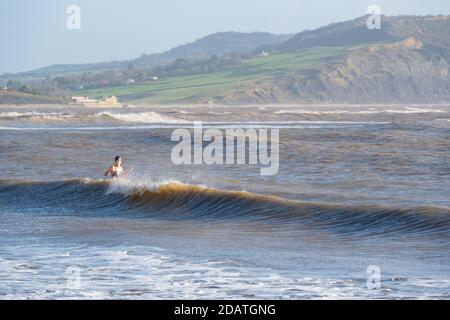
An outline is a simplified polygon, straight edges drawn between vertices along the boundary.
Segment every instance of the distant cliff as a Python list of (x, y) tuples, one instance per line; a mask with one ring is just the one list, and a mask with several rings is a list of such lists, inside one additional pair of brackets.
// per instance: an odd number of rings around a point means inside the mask
[(64, 97), (60, 97), (46, 96), (37, 94), (27, 93), (22, 92), (13, 90), (5, 90), (1, 89), (0, 92), (0, 104), (16, 105), (25, 104), (66, 104), (70, 101)]
[(450, 16), (424, 17), (408, 17), (385, 17), (385, 29), (372, 31), (366, 28), (364, 17), (353, 21), (336, 24), (313, 31), (302, 32), (281, 45), (264, 48), (273, 52), (297, 51), (314, 46), (334, 46), (346, 45), (351, 47), (344, 52), (329, 59), (324, 65), (297, 76), (282, 76), (269, 79), (259, 79), (247, 82), (239, 88), (233, 89), (212, 100), (223, 103), (276, 103), (280, 102), (309, 103), (321, 102), (334, 103), (450, 103)]

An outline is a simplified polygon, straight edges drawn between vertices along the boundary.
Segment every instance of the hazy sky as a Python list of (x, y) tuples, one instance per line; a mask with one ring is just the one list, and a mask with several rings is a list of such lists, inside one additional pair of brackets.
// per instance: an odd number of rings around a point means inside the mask
[[(275, 33), (293, 33), (364, 15), (369, 5), (376, 4), (382, 9), (382, 13), (387, 15), (410, 14), (450, 14), (450, 0), (345, 0), (333, 1), (325, 0), (179, 0), (42, 0), (0, 0), (0, 73), (24, 71), (52, 64), (94, 62), (127, 59), (139, 56), (142, 53), (160, 52), (218, 31), (267, 31)], [(81, 8), (81, 30), (69, 30), (65, 25), (69, 16), (66, 12), (67, 7), (73, 3)]]

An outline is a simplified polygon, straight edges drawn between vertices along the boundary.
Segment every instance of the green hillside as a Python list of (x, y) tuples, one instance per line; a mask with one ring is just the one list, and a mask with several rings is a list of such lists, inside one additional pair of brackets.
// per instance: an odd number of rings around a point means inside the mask
[(141, 85), (112, 87), (93, 90), (77, 91), (75, 94), (94, 97), (116, 95), (120, 101), (126, 102), (155, 104), (160, 103), (170, 103), (193, 100), (198, 101), (202, 99), (219, 95), (228, 90), (241, 86), (248, 81), (254, 80), (273, 79), (290, 76), (302, 77), (302, 74), (314, 69), (320, 68), (329, 58), (345, 51), (343, 48), (333, 47), (335, 48), (314, 48), (296, 52), (282, 53), (242, 60), (240, 64), (228, 67), (216, 73), (188, 76), (173, 77), (147, 83)]

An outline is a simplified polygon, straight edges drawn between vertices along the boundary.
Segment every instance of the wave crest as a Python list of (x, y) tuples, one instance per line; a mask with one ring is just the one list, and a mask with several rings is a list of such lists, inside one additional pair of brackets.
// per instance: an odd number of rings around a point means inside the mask
[(279, 110), (274, 112), (274, 114), (296, 114), (319, 115), (331, 115), (344, 114), (353, 115), (362, 114), (360, 115), (369, 114), (411, 114), (434, 113), (445, 113), (446, 111), (439, 109), (435, 109), (412, 107), (405, 107), (400, 109), (389, 109), (371, 108), (367, 110), (315, 110), (297, 109), (293, 109)]
[(115, 123), (119, 122), (124, 123), (134, 123), (148, 124), (157, 123), (178, 123), (186, 122), (182, 119), (176, 119), (153, 111), (130, 113), (102, 112), (92, 113), (82, 113), (42, 112), (34, 112), (6, 112), (0, 113), (0, 121), (5, 121), (12, 122), (17, 121), (21, 122), (36, 123), (69, 122), (72, 124), (77, 124), (103, 122), (111, 122)]
[(375, 205), (357, 206), (350, 206), (320, 203), (308, 203), (295, 200), (289, 200), (269, 195), (260, 195), (243, 191), (230, 191), (183, 183), (175, 180), (160, 181), (124, 179), (110, 180), (94, 180), (84, 179), (80, 180), (45, 182), (22, 182), (0, 181), (0, 200), (5, 199), (5, 207), (12, 207), (17, 210), (36, 210), (46, 214), (67, 214), (82, 215), (136, 217), (175, 220), (198, 220), (215, 223), (223, 221), (244, 220), (250, 223), (263, 223), (279, 229), (301, 230), (306, 229), (321, 232), (331, 232), (342, 235), (355, 233), (361, 236), (417, 236), (450, 237), (450, 209), (445, 207), (426, 206), (418, 207), (392, 207)]
[(112, 118), (123, 122), (130, 123), (141, 123), (145, 124), (156, 123), (180, 123), (185, 121), (181, 119), (177, 119), (170, 117), (162, 115), (152, 111), (147, 112), (131, 113), (111, 113), (109, 112), (101, 113), (101, 115), (108, 116)]

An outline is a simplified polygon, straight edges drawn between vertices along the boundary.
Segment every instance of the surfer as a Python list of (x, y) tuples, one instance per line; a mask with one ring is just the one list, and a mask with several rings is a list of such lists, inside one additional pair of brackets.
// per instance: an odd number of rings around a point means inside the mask
[[(113, 164), (107, 170), (104, 175), (106, 176), (111, 175), (112, 178), (118, 178), (121, 176), (127, 175), (126, 174), (126, 173), (122, 166), (122, 161), (121, 156), (116, 156)], [(134, 168), (130, 168), (130, 171), (134, 170), (132, 169)]]

